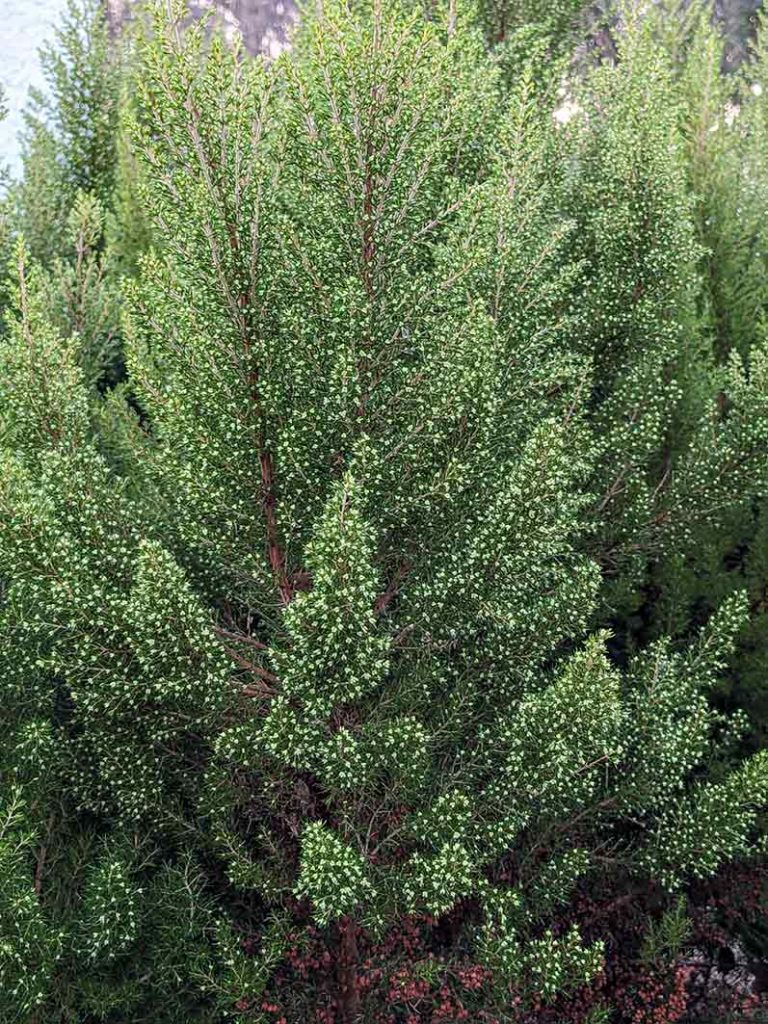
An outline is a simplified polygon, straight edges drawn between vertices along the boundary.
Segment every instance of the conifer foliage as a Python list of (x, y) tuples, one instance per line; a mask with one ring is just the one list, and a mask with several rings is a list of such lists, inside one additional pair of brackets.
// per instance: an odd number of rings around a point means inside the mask
[(106, 19), (97, 0), (68, 0), (61, 26), (57, 29), (54, 42), (41, 49), (41, 60), (48, 90), (34, 93), (28, 112), (23, 154), (25, 175), (21, 187), (22, 225), (30, 247), (37, 258), (47, 260), (58, 254), (62, 246), (67, 217), (78, 191), (91, 192), (103, 205), (109, 202), (114, 181), (116, 135), (120, 81), (117, 49), (111, 47)]
[[(622, 59), (584, 79), (581, 121), (558, 129), (553, 88), (531, 61), (514, 69), (488, 52), (476, 9), (326, 0), (305, 18), (292, 50), (270, 64), (247, 56), (164, 6), (138, 41), (123, 141), (154, 245), (111, 293), (100, 239), (107, 207), (116, 210), (115, 179), (91, 181), (72, 197), (77, 259), (47, 262), (20, 236), (12, 263), (16, 288), (0, 343), (0, 669), (5, 717), (0, 743), (0, 1013), (4, 1020), (125, 1022), (314, 1021), (515, 1020), (599, 979), (611, 939), (562, 914), (592, 884), (616, 897), (652, 885), (663, 908), (678, 908), (691, 883), (750, 853), (768, 797), (768, 757), (737, 753), (743, 715), (727, 718), (711, 701), (749, 618), (749, 599), (735, 586), (706, 619), (619, 658), (605, 619), (627, 607), (663, 557), (694, 552), (696, 529), (716, 530), (729, 486), (747, 507), (761, 497), (768, 436), (762, 332), (723, 366), (702, 325), (702, 243), (689, 178), (682, 81), (650, 21), (628, 26)], [(386, 1008), (399, 982), (396, 937), (424, 933), (431, 952), (405, 984), (404, 1013)], [(123, 305), (125, 383), (112, 389), (104, 330), (112, 300)], [(418, 1011), (434, 978), (467, 978), (461, 1017), (444, 982), (442, 1018)], [(313, 943), (328, 983), (279, 981)], [(69, 303), (87, 277), (88, 303)]]

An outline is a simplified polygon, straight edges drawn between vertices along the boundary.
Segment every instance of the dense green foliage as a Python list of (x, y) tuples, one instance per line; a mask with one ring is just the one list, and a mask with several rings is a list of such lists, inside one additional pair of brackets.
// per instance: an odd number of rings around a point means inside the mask
[(115, 151), (120, 80), (117, 52), (111, 48), (108, 30), (97, 0), (70, 0), (61, 27), (57, 30), (54, 43), (46, 45), (40, 54), (47, 85), (47, 91), (34, 94), (24, 140), (24, 174), (21, 186), (22, 227), (29, 247), (36, 258), (48, 262), (65, 248), (67, 218), (78, 191), (88, 192), (103, 205), (109, 202), (114, 182), (116, 155)]
[(62, 336), (75, 335), (79, 338), (79, 360), (90, 385), (102, 388), (121, 378), (120, 277), (133, 272), (138, 254), (149, 245), (148, 230), (138, 201), (135, 162), (124, 132), (125, 115), (130, 104), (131, 82), (125, 60), (129, 39), (119, 45), (111, 38), (100, 0), (68, 0), (61, 28), (57, 30), (54, 43), (45, 46), (40, 54), (48, 90), (32, 94), (23, 141), (23, 177), (11, 188), (8, 203), (16, 231), (24, 237), (29, 254), (47, 274), (46, 288), (50, 319)]
[[(719, 76), (720, 38), (704, 16), (671, 33), (663, 10), (622, 16), (616, 61), (567, 67), (572, 7), (506, 6), (502, 46), (488, 50), (488, 12), (469, 5), (327, 1), (306, 16), (292, 50), (270, 64), (247, 56), (161, 6), (118, 63), (97, 7), (72, 7), (58, 47), (45, 57), (53, 89), (47, 116), (31, 120), (23, 181), (15, 193), (6, 328), (0, 336), (0, 676), (5, 717), (0, 740), (0, 1017), (10, 1022), (127, 1024), (273, 1020), (342, 1022), (469, 1019), (390, 1009), (375, 979), (402, 966), (386, 943), (416, 922), (430, 934), (432, 956), (412, 993), (438, 972), (479, 971), (467, 991), (472, 1020), (518, 1021), (600, 976), (613, 939), (570, 912), (575, 894), (595, 890), (620, 900), (652, 888), (658, 912), (640, 952), (651, 962), (686, 942), (685, 899), (727, 862), (756, 856), (768, 791), (764, 682), (765, 497), (768, 462), (765, 205), (768, 188), (768, 47), (758, 39), (752, 63), (725, 85)], [(327, 956), (329, 985), (279, 982), (307, 935)], [(595, 1006), (591, 1021), (610, 1020), (617, 1006)]]

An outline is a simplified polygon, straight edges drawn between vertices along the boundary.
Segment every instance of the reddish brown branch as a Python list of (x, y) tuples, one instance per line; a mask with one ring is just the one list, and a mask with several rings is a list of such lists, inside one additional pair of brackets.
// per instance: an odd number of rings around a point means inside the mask
[(280, 543), (275, 512), (276, 501), (273, 488), (273, 464), (271, 456), (268, 452), (262, 451), (260, 458), (263, 496), (262, 500), (267, 532), (267, 550), (269, 562), (276, 581), (282, 604), (287, 606), (293, 598), (293, 588), (286, 572), (285, 555)]
[(351, 917), (345, 916), (338, 923), (339, 943), (338, 977), (339, 987), (338, 1007), (343, 1024), (353, 1024), (359, 1017), (361, 1006), (358, 971), (359, 952), (357, 941), (357, 925)]
[(55, 820), (54, 815), (51, 815), (48, 820), (46, 830), (46, 837), (44, 842), (40, 846), (37, 853), (34, 878), (34, 892), (38, 898), (41, 896), (45, 871), (48, 849), (48, 844)]
[[(374, 179), (372, 171), (367, 165), (364, 183), (362, 253), (363, 283), (369, 299), (374, 296), (374, 284), (372, 274), (372, 268), (376, 259), (376, 251), (373, 195), (374, 197)], [(371, 148), (369, 144), (367, 156), (369, 160)]]
[(244, 697), (249, 698), (254, 698), (259, 697), (270, 698), (274, 696), (274, 692), (265, 684), (253, 684), (242, 687), (241, 692)]
[(37, 897), (41, 896), (43, 879), (47, 854), (47, 844), (42, 844), (39, 849), (36, 862), (34, 881), (34, 891)]
[(231, 631), (218, 626), (214, 626), (214, 632), (220, 637), (249, 645), (261, 651), (265, 651), (269, 650), (268, 646), (248, 635)]
[(227, 647), (225, 649), (231, 658), (241, 667), (251, 672), (266, 683), (272, 685), (280, 684), (278, 678), (272, 673), (260, 666), (243, 657), (236, 651), (231, 648)]
[(410, 567), (408, 563), (404, 562), (398, 566), (386, 590), (380, 595), (376, 599), (374, 603), (374, 614), (378, 616), (384, 613), (389, 605), (399, 592), (400, 587), (408, 572)]

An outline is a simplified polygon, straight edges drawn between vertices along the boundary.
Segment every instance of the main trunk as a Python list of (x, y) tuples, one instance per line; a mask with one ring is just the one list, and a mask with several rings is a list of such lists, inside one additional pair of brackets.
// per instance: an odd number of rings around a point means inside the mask
[(360, 993), (358, 979), (358, 964), (357, 925), (351, 917), (345, 916), (339, 921), (338, 928), (339, 941), (338, 946), (338, 1006), (343, 1024), (353, 1024), (360, 1016)]

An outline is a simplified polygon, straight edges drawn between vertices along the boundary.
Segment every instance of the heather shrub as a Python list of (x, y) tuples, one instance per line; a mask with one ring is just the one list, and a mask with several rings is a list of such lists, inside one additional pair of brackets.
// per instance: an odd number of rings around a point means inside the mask
[[(0, 1004), (5, 1019), (32, 1022), (338, 1021), (673, 1022), (689, 1011), (692, 989), (681, 958), (695, 936), (697, 895), (726, 865), (756, 856), (768, 791), (767, 752), (743, 749), (747, 718), (716, 697), (736, 677), (755, 624), (752, 575), (708, 586), (703, 566), (717, 564), (762, 506), (768, 436), (763, 328), (723, 300), (740, 325), (725, 349), (714, 327), (730, 270), (716, 286), (703, 271), (720, 228), (702, 209), (717, 200), (718, 178), (748, 163), (695, 144), (696, 86), (711, 36), (671, 42), (658, 15), (624, 19), (616, 61), (585, 68), (565, 84), (573, 117), (563, 119), (557, 79), (537, 66), (544, 49), (489, 52), (478, 8), (327, 2), (305, 15), (293, 49), (269, 64), (162, 7), (131, 49), (130, 94), (104, 140), (110, 171), (65, 195), (73, 249), (46, 253), (19, 232), (10, 268), (15, 285), (0, 348), (0, 660), (5, 716), (0, 744), (4, 807), (0, 819)], [(755, 154), (761, 119), (755, 107), (742, 144)], [(759, 274), (741, 248), (734, 264)]]

